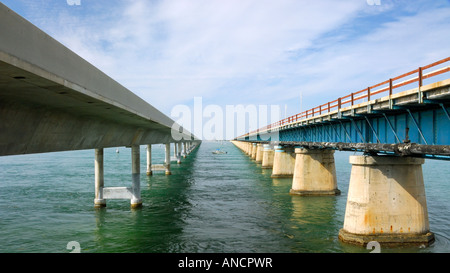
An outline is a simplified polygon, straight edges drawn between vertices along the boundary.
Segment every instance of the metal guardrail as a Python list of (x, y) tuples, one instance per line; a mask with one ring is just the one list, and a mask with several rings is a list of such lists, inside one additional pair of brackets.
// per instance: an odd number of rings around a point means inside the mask
[[(431, 64), (424, 66), (390, 79), (345, 96), (299, 113), (253, 131), (237, 137), (237, 139), (245, 137), (253, 134), (270, 130), (287, 124), (292, 123), (326, 113), (336, 110), (338, 110), (347, 105), (353, 106), (357, 102), (359, 103), (366, 98), (369, 102), (373, 96), (384, 93), (389, 96), (393, 94), (395, 89), (417, 82), (419, 89), (423, 84), (423, 80), (431, 78), (435, 76), (450, 72), (450, 66), (446, 66), (428, 73), (424, 73), (425, 70), (432, 68), (445, 63), (450, 62), (450, 57), (448, 57)], [(411, 78), (404, 78), (416, 74), (418, 74)], [(403, 81), (398, 82), (398, 81), (403, 79)]]

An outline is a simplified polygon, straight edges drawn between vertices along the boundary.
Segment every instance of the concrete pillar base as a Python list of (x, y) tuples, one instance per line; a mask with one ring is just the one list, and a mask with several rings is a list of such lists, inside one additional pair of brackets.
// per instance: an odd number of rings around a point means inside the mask
[(142, 206), (142, 202), (137, 202), (135, 203), (131, 203), (131, 207), (132, 209), (141, 208)]
[(171, 171), (165, 171), (165, 175), (171, 175), (172, 174)]
[(104, 199), (95, 199), (94, 202), (94, 208), (102, 208), (106, 207), (106, 200)]
[(428, 245), (434, 241), (434, 235), (430, 231), (422, 170), (423, 158), (384, 156), (350, 156), (350, 162), (352, 166), (343, 229), (339, 232), (339, 237), (342, 241), (357, 244), (365, 244), (369, 241), (375, 241), (385, 244), (423, 244)]
[(263, 156), (263, 152), (264, 152), (263, 148), (263, 144), (257, 144), (255, 160), (256, 163), (261, 164), (262, 164)]
[(257, 147), (257, 143), (252, 143), (251, 146), (252, 144), (251, 148), (251, 152), (250, 156), (252, 160), (255, 160), (256, 159)]
[(319, 196), (336, 195), (340, 195), (341, 193), (342, 192), (338, 189), (327, 191), (307, 191), (297, 190), (291, 189), (289, 193), (292, 195), (307, 196)]
[(262, 165), (261, 168), (264, 169), (271, 169), (273, 168), (274, 152), (274, 151), (269, 144), (264, 144), (263, 147)]
[(435, 238), (434, 234), (432, 232), (428, 232), (424, 234), (387, 234), (369, 235), (353, 234), (341, 229), (339, 232), (339, 239), (344, 242), (357, 245), (366, 246), (369, 242), (374, 241), (378, 242), (381, 245), (393, 246), (404, 245), (423, 245), (428, 246), (434, 242)]
[(273, 168), (271, 178), (288, 178), (293, 177), (294, 168), (295, 162), (295, 158), (291, 155), (293, 151), (292, 148), (279, 146), (275, 146), (274, 158), (273, 163)]
[(334, 150), (318, 149), (312, 149), (296, 148), (295, 150), (296, 156), (292, 187), (289, 194), (296, 195), (302, 195), (304, 196), (309, 195), (313, 196), (332, 195), (339, 195), (341, 192), (337, 188), (337, 183), (334, 156)]
[(152, 171), (148, 171), (146, 172), (147, 176), (150, 176), (154, 173)]

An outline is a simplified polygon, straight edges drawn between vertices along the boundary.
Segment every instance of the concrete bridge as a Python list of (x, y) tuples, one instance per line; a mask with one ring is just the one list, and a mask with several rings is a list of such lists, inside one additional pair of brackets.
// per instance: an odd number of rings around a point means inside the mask
[[(336, 195), (341, 193), (337, 187), (334, 154), (335, 150), (360, 151), (365, 153), (361, 156), (349, 156), (352, 167), (344, 224), (338, 235), (342, 241), (365, 245), (372, 240), (384, 244), (429, 244), (434, 241), (434, 234), (430, 231), (422, 171), (423, 158), (450, 160), (450, 81), (448, 77), (450, 57), (417, 69), (287, 118), (241, 136), (232, 141), (238, 147), (264, 168), (272, 168), (272, 177), (292, 177), (291, 194), (302, 196)], [(402, 87), (411, 88), (400, 92), (394, 92)], [(431, 83), (424, 84), (425, 79)]]
[[(130, 199), (132, 208), (141, 206), (139, 173), (140, 145), (147, 145), (147, 174), (152, 175), (151, 156), (151, 144), (162, 143), (166, 145), (166, 154), (163, 166), (166, 174), (170, 175), (170, 143), (176, 143), (174, 147), (178, 162), (199, 144), (200, 140), (179, 126), (171, 119), (42, 31), (0, 3), (0, 156), (87, 149), (95, 149), (95, 206), (106, 206), (106, 199)], [(132, 153), (131, 187), (118, 188), (104, 187), (103, 174), (103, 148), (119, 146), (131, 147)]]

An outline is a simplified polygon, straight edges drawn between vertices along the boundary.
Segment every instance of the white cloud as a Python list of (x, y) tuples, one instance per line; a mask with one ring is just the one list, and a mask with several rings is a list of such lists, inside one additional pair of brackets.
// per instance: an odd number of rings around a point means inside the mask
[[(256, 88), (263, 88), (257, 81), (275, 77), (284, 77), (289, 74), (289, 60), (285, 52), (308, 48), (316, 38), (346, 21), (361, 7), (361, 1), (208, 1), (163, 1), (157, 2), (141, 1), (125, 1), (123, 6), (109, 6), (97, 11), (103, 14), (91, 14), (81, 17), (75, 17), (68, 8), (50, 19), (48, 18), (40, 25), (57, 39), (155, 106), (163, 108), (167, 112), (173, 105), (191, 100), (195, 96), (218, 96), (219, 102), (224, 93), (217, 93), (231, 82), (235, 83), (243, 79), (257, 83)], [(239, 96), (253, 94), (255, 87), (248, 86), (247, 90), (226, 90), (230, 103), (239, 104)]]
[(107, 1), (81, 2), (85, 12), (76, 12), (70, 7), (59, 8), (57, 12), (49, 4), (41, 6), (34, 4), (28, 15), (31, 21), (160, 110), (168, 115), (175, 104), (192, 103), (194, 96), (201, 96), (215, 104), (288, 104), (290, 115), (299, 111), (299, 93), (303, 91), (304, 107), (312, 107), (398, 74), (447, 56), (450, 43), (450, 10), (444, 6), (445, 1), (414, 1), (383, 1), (381, 6), (368, 6), (365, 0), (336, 1), (258, 0), (221, 0), (163, 1), (126, 0), (104, 5)]

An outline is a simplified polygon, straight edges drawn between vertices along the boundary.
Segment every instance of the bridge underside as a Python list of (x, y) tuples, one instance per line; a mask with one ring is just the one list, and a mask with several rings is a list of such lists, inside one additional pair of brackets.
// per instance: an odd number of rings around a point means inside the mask
[(136, 144), (166, 143), (172, 140), (170, 127), (149, 120), (136, 113), (131, 112), (104, 100), (83, 94), (73, 89), (0, 60), (0, 115), (2, 119), (0, 126), (0, 155), (8, 155), (49, 152), (69, 150), (91, 149), (101, 147), (129, 146)]
[[(9, 155), (111, 147), (174, 142), (171, 132), (174, 121), (57, 41), (0, 3), (0, 118), (0, 156)], [(193, 140), (192, 134), (188, 133), (177, 137), (186, 141)]]

